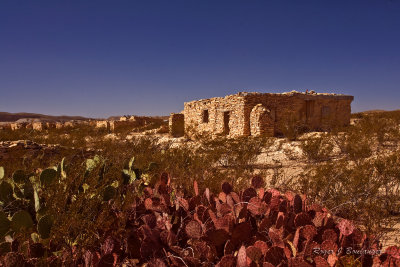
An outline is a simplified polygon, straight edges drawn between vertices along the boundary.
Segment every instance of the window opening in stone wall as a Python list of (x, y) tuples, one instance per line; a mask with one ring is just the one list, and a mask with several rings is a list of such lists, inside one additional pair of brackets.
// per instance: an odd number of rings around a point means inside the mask
[(209, 121), (209, 114), (208, 110), (203, 110), (202, 119), (203, 123), (208, 123)]
[(321, 117), (324, 118), (328, 118), (330, 116), (331, 112), (330, 107), (328, 106), (323, 106), (321, 110)]
[(224, 117), (224, 133), (227, 135), (229, 135), (230, 129), (229, 127), (230, 113), (229, 111), (226, 111), (223, 113)]

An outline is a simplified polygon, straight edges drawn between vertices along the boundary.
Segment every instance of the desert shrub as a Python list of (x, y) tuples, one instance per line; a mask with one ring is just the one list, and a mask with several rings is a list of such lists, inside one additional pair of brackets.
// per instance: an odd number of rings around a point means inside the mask
[(293, 141), (297, 140), (300, 135), (309, 131), (309, 129), (307, 125), (293, 114), (287, 114), (288, 119), (278, 125), (278, 135), (280, 134), (279, 133), (288, 139), (288, 140)]
[(300, 146), (307, 159), (311, 162), (318, 162), (325, 161), (330, 159), (332, 155), (332, 151), (334, 147), (329, 137), (330, 136), (328, 136), (324, 134), (317, 137), (312, 137), (308, 139), (304, 140), (301, 141)]
[(400, 196), (399, 187), (399, 159), (397, 155), (391, 155), (389, 156), (382, 156), (375, 160), (366, 160), (355, 164), (351, 164), (345, 159), (333, 162), (324, 163), (309, 169), (299, 180), (297, 190), (304, 192), (314, 201), (322, 203), (336, 215), (357, 221), (364, 226), (367, 232), (384, 235), (384, 229), (392, 226), (396, 219), (391, 215), (399, 210), (399, 204), (397, 200)]

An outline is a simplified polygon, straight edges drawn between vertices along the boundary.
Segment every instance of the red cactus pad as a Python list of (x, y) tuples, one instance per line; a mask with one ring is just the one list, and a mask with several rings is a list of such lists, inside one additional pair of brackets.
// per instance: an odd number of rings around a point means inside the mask
[(229, 238), (229, 234), (225, 230), (219, 229), (217, 230), (211, 230), (207, 231), (206, 235), (209, 242), (215, 246), (220, 246), (224, 244)]
[(296, 227), (304, 226), (307, 225), (311, 225), (312, 223), (310, 216), (306, 213), (305, 212), (301, 212), (296, 215), (294, 222)]
[(232, 190), (233, 189), (231, 184), (227, 182), (223, 182), (221, 186), (222, 191), (226, 194), (229, 194)]
[(255, 188), (257, 189), (260, 188), (264, 187), (265, 185), (264, 179), (260, 176), (257, 175), (253, 177), (251, 181), (251, 185)]
[(245, 246), (242, 245), (238, 252), (237, 257), (237, 267), (247, 267), (247, 259), (246, 250)]
[(352, 231), (354, 232), (348, 237), (351, 237), (352, 241), (356, 244), (362, 244), (366, 237), (365, 233), (364, 233), (360, 230), (356, 228)]
[(385, 251), (385, 253), (397, 259), (400, 259), (400, 247), (396, 246), (392, 246), (388, 247)]
[(285, 195), (286, 199), (290, 202), (292, 202), (294, 199), (295, 195), (294, 193), (290, 191), (286, 191), (284, 195)]
[(218, 196), (218, 199), (224, 203), (226, 203), (227, 199), (227, 194), (223, 192), (220, 192)]
[(257, 196), (257, 193), (255, 189), (250, 187), (250, 188), (245, 189), (243, 192), (242, 196), (242, 200), (243, 202), (247, 202), (252, 198)]
[(302, 212), (302, 200), (300, 196), (301, 195), (295, 195), (294, 200), (294, 201), (293, 205), (294, 211), (296, 214)]
[(274, 246), (277, 246), (283, 248), (285, 247), (283, 239), (283, 229), (270, 228), (268, 234), (269, 237), (272, 241)]
[(270, 263), (274, 266), (277, 266), (282, 262), (286, 260), (286, 258), (284, 254), (283, 248), (282, 248), (274, 246), (270, 248), (265, 255), (265, 261)]
[(326, 217), (326, 213), (320, 212), (316, 212), (316, 213), (313, 220), (312, 220), (314, 225), (317, 227), (321, 227), (324, 223), (324, 218)]
[(264, 197), (265, 192), (264, 188), (261, 188), (257, 189), (257, 191), (258, 197), (262, 200)]
[(225, 244), (224, 249), (224, 255), (231, 255), (233, 254), (235, 250), (235, 246), (233, 244), (229, 239)]
[(265, 267), (276, 267), (274, 265), (268, 262), (264, 262), (262, 266)]
[(343, 219), (337, 225), (342, 235), (347, 236), (352, 234), (355, 228), (354, 224), (350, 221), (345, 219)]
[(332, 240), (330, 241), (336, 242), (337, 240), (337, 232), (336, 234), (335, 230), (331, 229), (327, 229), (323, 232), (322, 239), (323, 241), (328, 240)]
[[(302, 258), (298, 257), (294, 258), (291, 258), (289, 261), (289, 266), (298, 267), (310, 267), (314, 266), (310, 264)], [(319, 267), (319, 265), (315, 265), (318, 267)]]
[(244, 223), (237, 224), (234, 228), (232, 232), (232, 236), (231, 241), (236, 245), (243, 243), (244, 243), (250, 239), (251, 237), (251, 229), (252, 231), (251, 225), (247, 222), (242, 222)]
[(330, 267), (329, 263), (322, 257), (320, 256), (316, 256), (314, 259), (315, 265), (318, 267)]
[(160, 235), (160, 238), (163, 244), (167, 246), (171, 246), (175, 244), (176, 242), (176, 235), (171, 231), (164, 230)]
[(201, 224), (197, 221), (196, 220), (192, 220), (187, 224), (185, 229), (187, 234), (190, 238), (194, 238), (198, 239), (201, 238), (202, 234), (202, 229)]
[(284, 214), (283, 212), (279, 212), (278, 215), (276, 222), (275, 227), (278, 229), (282, 227), (284, 222)]
[(234, 223), (230, 223), (233, 221), (233, 218), (228, 214), (223, 217), (216, 219), (216, 221), (214, 223), (215, 228), (218, 229), (222, 229), (228, 231), (226, 232), (230, 232), (230, 226)]
[(236, 257), (235, 257), (232, 255), (226, 255), (222, 257), (220, 261), (217, 265), (219, 267), (229, 267), (236, 266)]
[(338, 260), (338, 256), (337, 258), (336, 254), (330, 254), (327, 259), (327, 263), (328, 262), (330, 266), (335, 266), (335, 265)]
[(288, 204), (287, 200), (284, 200), (280, 202), (279, 205), (279, 211), (282, 212), (286, 213), (287, 211), (287, 202)]
[(273, 196), (270, 201), (270, 209), (274, 211), (280, 210), (279, 209), (279, 208), (281, 200), (279, 196)]
[(183, 207), (186, 211), (189, 210), (189, 204), (187, 200), (182, 197), (178, 197), (177, 200), (179, 203), (179, 205)]
[(150, 267), (167, 267), (167, 266), (164, 261), (158, 258), (156, 259), (152, 259), (152, 260), (148, 262), (147, 266)]
[(314, 241), (304, 241), (303, 245), (305, 243), (307, 243), (303, 246), (305, 246), (304, 255), (304, 256), (309, 257), (307, 256), (312, 256), (313, 254), (313, 250), (317, 248), (320, 248), (320, 245)]
[(144, 204), (145, 208), (149, 210), (151, 210), (153, 207), (152, 203), (153, 203), (151, 198), (147, 198), (146, 200), (145, 198)]
[(160, 177), (160, 182), (165, 185), (169, 184), (168, 183), (169, 177), (168, 178), (168, 173), (163, 172)]
[(249, 202), (247, 208), (253, 215), (260, 215), (262, 212), (262, 204), (261, 200), (257, 197), (254, 197), (249, 200)]
[(257, 230), (262, 231), (267, 231), (269, 227), (270, 228), (273, 224), (273, 223), (269, 217), (264, 217), (260, 223), (259, 225), (259, 229)]
[(143, 222), (151, 228), (157, 227), (156, 226), (157, 220), (156, 216), (152, 213), (153, 214), (148, 214), (143, 216), (142, 218)]
[(267, 251), (269, 247), (268, 246), (266, 242), (259, 240), (254, 243), (254, 247), (256, 247), (260, 249), (262, 254), (264, 255)]
[(338, 246), (334, 241), (330, 240), (326, 240), (324, 241), (323, 241), (321, 245), (321, 249), (325, 251), (332, 251), (336, 253), (338, 249)]
[(226, 203), (222, 203), (222, 204), (218, 206), (218, 210), (217, 211), (222, 215), (228, 214), (229, 213), (233, 211), (231, 206)]
[(198, 184), (196, 180), (194, 180), (194, 185), (193, 183), (195, 194), (197, 197), (199, 194)]
[(300, 232), (302, 237), (303, 237), (307, 240), (312, 240), (317, 233), (317, 232), (316, 228), (312, 225), (306, 225), (302, 227)]
[(259, 262), (263, 255), (261, 250), (255, 246), (250, 246), (246, 248), (246, 254), (251, 260), (255, 262)]
[(234, 192), (231, 192), (230, 195), (231, 196), (235, 203), (240, 203), (240, 198), (238, 194)]

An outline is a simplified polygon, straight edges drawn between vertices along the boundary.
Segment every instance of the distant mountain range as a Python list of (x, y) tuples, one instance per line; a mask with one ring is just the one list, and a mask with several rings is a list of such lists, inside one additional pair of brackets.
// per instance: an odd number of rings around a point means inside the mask
[(80, 120), (87, 120), (91, 118), (85, 118), (87, 117), (77, 116), (55, 116), (47, 115), (32, 113), (16, 113), (0, 112), (0, 122), (14, 122), (18, 120), (25, 119), (32, 120), (34, 119), (42, 121), (61, 121)]
[[(26, 113), (24, 112), (20, 113), (16, 113), (0, 112), (0, 122), (15, 122), (17, 121), (21, 122), (42, 121), (59, 121), (61, 122), (73, 120), (88, 120), (93, 119), (102, 120), (98, 118), (90, 118), (79, 116), (64, 116), (66, 115), (58, 116), (46, 115), (42, 114), (32, 113)], [(169, 116), (147, 116), (157, 119), (161, 119), (165, 120), (169, 118)], [(120, 116), (113, 116), (108, 118), (108, 120), (119, 120)]]

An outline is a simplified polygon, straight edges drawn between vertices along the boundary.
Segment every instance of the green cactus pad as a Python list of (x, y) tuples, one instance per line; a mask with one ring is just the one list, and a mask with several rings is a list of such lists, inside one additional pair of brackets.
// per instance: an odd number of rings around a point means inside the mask
[(25, 197), (24, 196), (23, 192), (20, 188), (20, 187), (15, 184), (14, 183), (14, 187), (13, 190), (15, 195), (17, 199), (21, 199)]
[(11, 185), (7, 182), (4, 181), (0, 183), (0, 201), (5, 202), (11, 201), (13, 198), (13, 189)]
[(23, 190), (23, 194), (25, 199), (34, 199), (34, 189), (32, 184), (29, 180), (29, 182), (25, 183), (22, 188)]
[(27, 176), (23, 170), (17, 170), (13, 173), (12, 177), (13, 181), (18, 184), (22, 184), (29, 180)]
[(46, 207), (42, 206), (37, 212), (36, 210), (36, 219), (39, 221), (41, 217), (45, 216), (48, 212), (48, 211)]
[(0, 179), (3, 179), (4, 177), (4, 172), (5, 174), (4, 170), (4, 167), (0, 166)]
[(57, 176), (57, 171), (51, 168), (50, 168), (43, 170), (41, 174), (40, 175), (40, 182), (42, 186), (47, 186), (49, 185), (56, 180)]
[(40, 236), (42, 239), (46, 239), (50, 237), (50, 234), (53, 223), (53, 220), (51, 216), (49, 215), (44, 215), (39, 221), (37, 226), (37, 230), (40, 235)]
[(0, 211), (0, 239), (4, 237), (9, 230), (10, 228), (10, 222), (6, 215), (3, 211)]
[(129, 168), (131, 171), (134, 165), (135, 158), (133, 155), (129, 162)]
[(32, 227), (33, 227), (33, 222), (31, 216), (28, 212), (24, 210), (20, 210), (13, 215), (11, 222), (11, 229), (15, 231), (15, 232), (19, 231), (23, 229), (28, 229)]
[(116, 189), (112, 186), (108, 186), (104, 189), (103, 194), (103, 201), (108, 201), (113, 198), (114, 198), (114, 197), (116, 193)]
[(63, 157), (61, 161), (57, 166), (57, 172), (59, 176), (63, 179), (67, 178), (66, 177), (66, 172), (65, 161), (65, 157)]
[(152, 171), (156, 170), (158, 168), (158, 164), (154, 162), (150, 162), (148, 166), (147, 171), (151, 172)]

